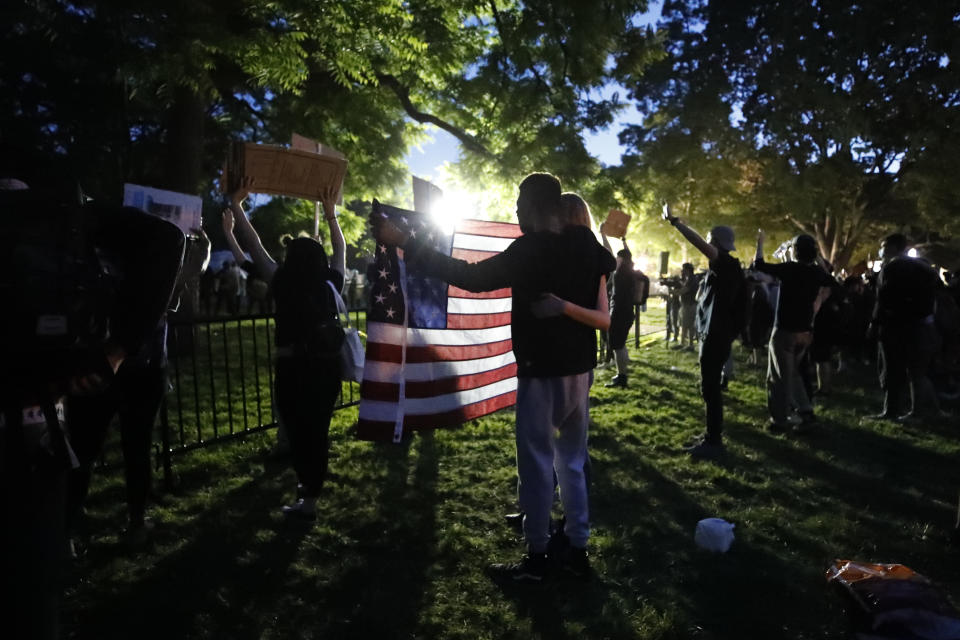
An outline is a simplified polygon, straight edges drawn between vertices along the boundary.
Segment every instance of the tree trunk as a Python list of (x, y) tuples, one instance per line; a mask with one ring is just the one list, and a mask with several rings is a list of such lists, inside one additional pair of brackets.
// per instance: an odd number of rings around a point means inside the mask
[(204, 124), (206, 104), (202, 97), (188, 87), (178, 87), (175, 91), (174, 101), (168, 112), (164, 182), (164, 188), (188, 194), (197, 194), (203, 181), (202, 169)]

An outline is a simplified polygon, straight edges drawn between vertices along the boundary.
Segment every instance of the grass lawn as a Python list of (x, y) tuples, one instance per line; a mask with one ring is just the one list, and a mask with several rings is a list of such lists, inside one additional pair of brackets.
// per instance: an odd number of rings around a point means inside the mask
[[(151, 514), (158, 525), (149, 543), (131, 547), (117, 535), (123, 524), (123, 479), (117, 471), (96, 476), (85, 525), (89, 548), (68, 575), (64, 638), (373, 638), (644, 638), (843, 638), (846, 629), (840, 603), (826, 585), (822, 573), (834, 557), (904, 563), (938, 582), (949, 594), (960, 595), (955, 549), (948, 545), (959, 485), (957, 422), (908, 427), (860, 422), (858, 416), (880, 407), (875, 374), (869, 367), (850, 369), (837, 376), (835, 393), (818, 409), (823, 427), (808, 436), (773, 436), (762, 429), (766, 419), (762, 370), (748, 366), (738, 346), (736, 376), (726, 396), (728, 454), (724, 464), (692, 463), (680, 448), (703, 428), (695, 354), (667, 348), (659, 335), (645, 338), (639, 350), (631, 348), (633, 367), (627, 391), (603, 388), (610, 374), (600, 373), (591, 394), (592, 524), (591, 556), (596, 575), (586, 584), (560, 579), (538, 587), (496, 584), (484, 571), (489, 562), (517, 559), (522, 543), (503, 522), (502, 515), (515, 509), (513, 415), (508, 411), (401, 445), (361, 443), (350, 432), (357, 408), (337, 412), (332, 431), (331, 478), (314, 527), (285, 522), (278, 507), (291, 499), (296, 479), (286, 463), (268, 458), (272, 432), (177, 457), (178, 491), (164, 495)], [(699, 518), (719, 516), (736, 524), (736, 541), (728, 554), (715, 555), (696, 549), (692, 533)]]

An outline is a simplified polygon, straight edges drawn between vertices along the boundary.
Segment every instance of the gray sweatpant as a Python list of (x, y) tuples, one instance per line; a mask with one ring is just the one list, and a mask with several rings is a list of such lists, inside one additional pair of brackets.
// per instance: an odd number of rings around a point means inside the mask
[(516, 418), (516, 437), (519, 505), (525, 513), (523, 525), (525, 540), (531, 552), (541, 553), (546, 551), (549, 540), (550, 516), (554, 493), (554, 471), (560, 488), (560, 496), (566, 518), (565, 532), (573, 546), (585, 548), (589, 537), (589, 511), (584, 466), (587, 459), (587, 430), (589, 418), (589, 391), (592, 371), (576, 375), (536, 378), (518, 378)]

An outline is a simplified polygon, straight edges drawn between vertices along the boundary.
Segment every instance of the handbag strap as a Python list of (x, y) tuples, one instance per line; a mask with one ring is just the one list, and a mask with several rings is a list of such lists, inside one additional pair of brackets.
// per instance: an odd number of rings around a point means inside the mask
[(346, 321), (342, 323), (346, 328), (351, 328), (350, 318), (344, 301), (334, 285), (331, 281), (327, 280), (326, 282), (330, 287), (333, 293), (337, 307), (338, 315), (341, 315), (345, 317)]

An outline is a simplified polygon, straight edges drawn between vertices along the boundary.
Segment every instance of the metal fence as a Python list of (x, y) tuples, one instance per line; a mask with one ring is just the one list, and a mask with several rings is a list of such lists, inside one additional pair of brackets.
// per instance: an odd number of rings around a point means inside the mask
[[(169, 388), (161, 406), (158, 454), (158, 465), (162, 466), (165, 485), (172, 482), (172, 458), (188, 451), (265, 430), (277, 425), (274, 401), (273, 366), (273, 345), (274, 322), (271, 314), (183, 318), (170, 318), (168, 337), (169, 364), (168, 369)], [(344, 381), (335, 411), (359, 403), (359, 385)], [(365, 330), (365, 309), (349, 310), (355, 327)]]
[[(239, 316), (170, 317), (168, 340), (169, 361), (168, 374), (170, 386), (161, 406), (159, 421), (159, 441), (156, 445), (157, 465), (162, 467), (165, 486), (172, 486), (172, 458), (185, 452), (245, 436), (278, 426), (274, 406), (273, 363), (273, 343), (274, 319), (269, 313)], [(635, 345), (639, 347), (641, 337), (662, 331), (661, 323), (651, 324), (646, 314), (642, 317), (638, 305), (634, 329)], [(344, 381), (335, 410), (357, 405), (359, 401), (359, 384)], [(350, 309), (355, 328), (366, 331), (366, 309)]]

